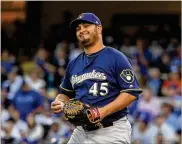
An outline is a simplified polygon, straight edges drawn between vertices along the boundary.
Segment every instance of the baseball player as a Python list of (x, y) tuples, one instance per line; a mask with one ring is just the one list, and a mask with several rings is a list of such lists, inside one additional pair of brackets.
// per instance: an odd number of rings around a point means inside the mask
[(121, 52), (111, 47), (105, 46), (102, 39), (102, 25), (100, 20), (95, 14), (91, 13), (81, 13), (76, 20), (71, 21), (70, 27), (76, 31), (76, 35), (79, 43), (84, 47), (84, 52), (82, 53), (68, 64), (65, 76), (63, 81), (60, 86), (61, 92), (52, 103), (51, 108), (54, 113), (58, 113), (62, 112), (64, 104), (73, 98), (79, 100), (85, 104), (92, 107), (96, 107), (96, 109), (92, 109), (94, 118), (99, 118), (99, 126), (82, 125), (76, 127), (68, 143), (69, 144), (83, 144), (92, 143), (90, 144), (102, 143), (106, 144), (110, 143), (127, 144), (131, 143), (131, 126), (127, 118), (127, 106), (137, 99), (139, 95), (142, 91), (138, 84), (137, 80), (132, 69), (131, 64), (125, 55)]

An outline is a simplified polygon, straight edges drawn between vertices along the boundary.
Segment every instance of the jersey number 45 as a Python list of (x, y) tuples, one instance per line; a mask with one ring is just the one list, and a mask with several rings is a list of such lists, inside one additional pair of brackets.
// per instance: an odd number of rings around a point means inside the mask
[(102, 96), (103, 96), (107, 95), (109, 91), (108, 90), (108, 85), (110, 84), (106, 83), (101, 83), (100, 88), (98, 83), (94, 83), (90, 89), (89, 90), (89, 94), (93, 94), (91, 95), (96, 96), (99, 94)]

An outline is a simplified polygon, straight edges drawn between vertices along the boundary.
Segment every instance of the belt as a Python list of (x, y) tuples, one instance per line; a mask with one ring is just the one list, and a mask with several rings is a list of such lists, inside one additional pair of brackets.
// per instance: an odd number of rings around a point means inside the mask
[(102, 123), (104, 124), (100, 123), (87, 125), (83, 125), (82, 128), (86, 131), (90, 131), (97, 130), (103, 128), (110, 127), (108, 126), (113, 126), (113, 122), (109, 122), (111, 123)]
[[(115, 120), (102, 123), (103, 122), (100, 122), (96, 124), (83, 125), (82, 127), (85, 131), (89, 132), (88, 131), (98, 130), (99, 129), (108, 127), (113, 126), (113, 122), (117, 121), (119, 119), (115, 119)], [(124, 117), (125, 116), (121, 117), (120, 119)]]

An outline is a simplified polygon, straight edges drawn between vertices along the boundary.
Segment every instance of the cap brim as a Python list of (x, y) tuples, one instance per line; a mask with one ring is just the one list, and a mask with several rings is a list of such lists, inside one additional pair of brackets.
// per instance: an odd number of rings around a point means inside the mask
[(70, 23), (70, 28), (71, 28), (75, 29), (77, 26), (79, 24), (83, 22), (94, 24), (96, 24), (90, 21), (78, 19), (76, 19), (74, 20)]

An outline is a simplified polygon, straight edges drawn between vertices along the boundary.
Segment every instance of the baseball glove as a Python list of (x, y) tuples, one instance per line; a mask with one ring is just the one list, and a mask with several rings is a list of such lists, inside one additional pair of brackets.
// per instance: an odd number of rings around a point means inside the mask
[(83, 126), (83, 125), (99, 123), (100, 121), (100, 115), (98, 109), (99, 108), (93, 107), (87, 106), (87, 105), (78, 100), (74, 99), (70, 99), (67, 103), (64, 104), (63, 108), (63, 112), (67, 121), (68, 121), (74, 125), (77, 126)]

